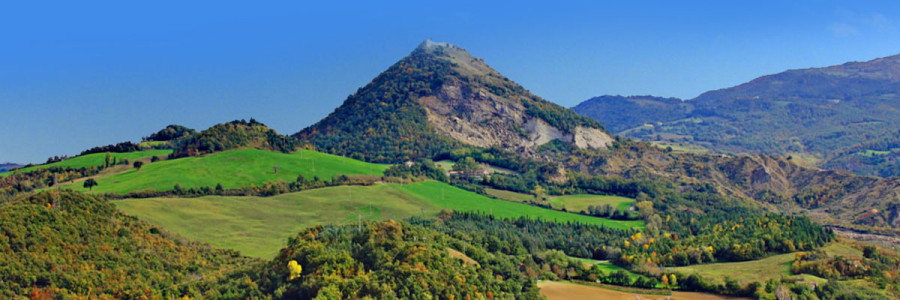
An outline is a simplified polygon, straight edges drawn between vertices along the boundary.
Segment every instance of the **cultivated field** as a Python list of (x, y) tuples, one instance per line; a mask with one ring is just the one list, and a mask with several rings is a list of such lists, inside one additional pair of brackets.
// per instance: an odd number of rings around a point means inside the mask
[(442, 183), (431, 181), (404, 185), (394, 184), (382, 184), (370, 186), (337, 186), (267, 197), (234, 197), (208, 196), (196, 198), (154, 198), (119, 200), (114, 202), (123, 212), (130, 214), (192, 239), (200, 240), (221, 248), (232, 248), (250, 256), (270, 258), (282, 247), (286, 239), (304, 227), (326, 223), (355, 224), (360, 216), (364, 220), (401, 219), (420, 214), (433, 215), (445, 208), (460, 211), (472, 211), (493, 212), (495, 216), (513, 218), (523, 216), (563, 222), (570, 221), (624, 228), (629, 227), (644, 227), (640, 221), (617, 221), (561, 212), (527, 205), (489, 198)]
[(565, 208), (567, 211), (574, 212), (587, 211), (589, 205), (600, 206), (609, 204), (618, 210), (627, 211), (635, 203), (635, 199), (620, 196), (602, 195), (590, 195), (583, 194), (579, 195), (572, 195), (551, 197), (549, 201), (554, 208), (559, 209)]
[(524, 216), (559, 222), (577, 222), (589, 224), (600, 225), (623, 229), (632, 228), (643, 228), (643, 221), (622, 221), (606, 219), (542, 208), (524, 204), (500, 200), (490, 198), (454, 187), (443, 183), (430, 181), (412, 184), (403, 185), (402, 188), (414, 195), (422, 197), (434, 206), (460, 211), (478, 211), (492, 214), (502, 218), (516, 218), (520, 216)]
[[(99, 185), (93, 188), (93, 192), (108, 192), (125, 193), (138, 190), (171, 190), (176, 183), (185, 188), (221, 185), (225, 188), (238, 188), (252, 184), (259, 185), (272, 181), (295, 181), (300, 174), (310, 180), (315, 176), (330, 180), (333, 175), (371, 175), (380, 176), (389, 165), (373, 164), (338, 156), (313, 151), (303, 150), (291, 154), (253, 149), (241, 149), (211, 154), (200, 157), (190, 157), (161, 161), (144, 165), (141, 170), (132, 170), (96, 179)], [(62, 187), (86, 191), (79, 183)]]

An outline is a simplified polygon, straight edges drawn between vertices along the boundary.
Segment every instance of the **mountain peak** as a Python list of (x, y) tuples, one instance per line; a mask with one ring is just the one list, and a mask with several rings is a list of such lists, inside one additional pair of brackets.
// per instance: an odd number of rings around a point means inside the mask
[(439, 48), (461, 49), (463, 49), (459, 47), (448, 42), (436, 42), (430, 39), (427, 39), (418, 45), (417, 49), (421, 49), (427, 51), (432, 51)]
[(312, 143), (318, 150), (343, 155), (353, 155), (369, 161), (394, 163), (422, 157), (431, 158), (466, 145), (485, 148), (495, 147), (528, 155), (536, 155), (541, 146), (555, 140), (571, 144), (575, 147), (606, 149), (613, 140), (596, 121), (540, 98), (501, 74), (462, 48), (445, 42), (435, 42), (429, 39), (424, 41), (409, 55), (393, 65), (351, 96), (329, 116), (295, 135)]

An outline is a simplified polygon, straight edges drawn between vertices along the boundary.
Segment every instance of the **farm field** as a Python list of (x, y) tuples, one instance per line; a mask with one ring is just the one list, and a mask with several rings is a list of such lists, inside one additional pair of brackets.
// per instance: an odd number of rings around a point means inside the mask
[[(221, 185), (225, 188), (238, 188), (252, 184), (260, 185), (272, 181), (296, 181), (298, 174), (310, 179), (317, 176), (325, 180), (337, 175), (368, 175), (381, 176), (388, 165), (368, 163), (348, 158), (307, 150), (302, 150), (290, 154), (253, 149), (241, 149), (212, 154), (200, 157), (188, 157), (145, 164), (141, 170), (130, 170), (117, 174), (95, 179), (100, 184), (93, 188), (92, 192), (107, 192), (124, 193), (140, 190), (171, 190), (176, 183), (185, 188)], [(69, 184), (62, 187), (86, 191), (80, 184)]]
[(600, 206), (608, 204), (612, 205), (616, 209), (622, 211), (628, 211), (631, 206), (635, 203), (635, 199), (620, 196), (602, 195), (595, 195), (581, 194), (579, 195), (572, 195), (551, 197), (549, 201), (554, 208), (559, 209), (565, 208), (568, 211), (574, 212), (587, 211), (589, 205)]
[[(795, 253), (787, 253), (768, 257), (763, 259), (743, 262), (717, 263), (671, 268), (672, 271), (687, 273), (696, 273), (705, 278), (719, 282), (724, 282), (725, 277), (729, 276), (742, 284), (746, 284), (752, 282), (763, 282), (771, 278), (778, 278), (782, 276), (787, 276), (798, 275), (809, 281), (825, 282), (827, 280), (808, 274), (792, 274), (790, 271), (790, 266), (793, 261)], [(839, 255), (847, 257), (862, 257), (862, 252), (843, 243), (836, 242), (823, 247), (822, 250), (831, 255)]]
[(572, 213), (568, 213), (524, 204), (494, 199), (439, 182), (431, 181), (417, 183), (400, 186), (412, 194), (418, 196), (437, 207), (461, 211), (479, 211), (503, 218), (516, 218), (520, 216), (525, 216), (560, 222), (578, 222), (623, 229), (634, 228), (643, 228), (643, 221), (620, 221), (594, 217)]
[(519, 202), (523, 202), (528, 201), (534, 199), (534, 196), (530, 194), (520, 193), (516, 192), (497, 189), (489, 188), (485, 188), (485, 192), (489, 195), (496, 198), (509, 201)]
[[(554, 209), (560, 210), (564, 208), (570, 212), (575, 212), (586, 211), (589, 205), (602, 206), (608, 203), (618, 210), (627, 211), (636, 202), (634, 199), (620, 196), (604, 195), (576, 194), (578, 195), (555, 196), (549, 197), (549, 202)], [(488, 195), (504, 200), (518, 202), (526, 202), (534, 199), (533, 195), (528, 194), (496, 189), (486, 188), (485, 191)]]
[(745, 298), (729, 297), (705, 293), (672, 291), (671, 296), (663, 295), (644, 294), (640, 293), (636, 290), (633, 292), (626, 292), (600, 287), (568, 282), (550, 281), (542, 281), (537, 284), (541, 290), (541, 294), (547, 297), (548, 300), (576, 299), (597, 300), (633, 300), (637, 299), (646, 300), (664, 300), (668, 299), (675, 300), (712, 300), (735, 299), (747, 299)]
[[(382, 184), (370, 186), (337, 186), (267, 197), (237, 197), (209, 196), (194, 198), (152, 198), (119, 200), (114, 202), (120, 210), (189, 238), (206, 242), (218, 247), (236, 249), (249, 256), (270, 258), (281, 248), (288, 237), (305, 227), (328, 223), (347, 224), (356, 223), (360, 217), (365, 220), (401, 219), (420, 214), (433, 215), (444, 208), (462, 211), (493, 211), (496, 216), (513, 218), (522, 216), (561, 221), (573, 221), (624, 228), (629, 227), (644, 227), (640, 221), (625, 222), (572, 214), (489, 198), (439, 182), (422, 182), (405, 185), (393, 184)], [(442, 189), (444, 193), (443, 201), (441, 197)]]
[(242, 254), (269, 259), (274, 256), (276, 251), (282, 248), (288, 237), (306, 227), (328, 223), (339, 224), (356, 223), (361, 215), (363, 220), (379, 220), (391, 218), (406, 218), (424, 212), (429, 215), (437, 213), (439, 209), (422, 202), (418, 197), (411, 196), (395, 185), (377, 185), (368, 187), (354, 186), (337, 186), (267, 197), (243, 197), (209, 196), (194, 198), (160, 198), (132, 199), (113, 201), (120, 210), (194, 240), (203, 241), (217, 247), (239, 250)]
[[(58, 162), (47, 164), (37, 165), (3, 173), (0, 173), (0, 177), (6, 176), (15, 172), (22, 172), (53, 167), (69, 167), (78, 169), (79, 168), (103, 165), (105, 163), (106, 153), (94, 153), (71, 158)], [(173, 150), (147, 150), (145, 151), (141, 151), (121, 153), (110, 153), (110, 155), (118, 160), (125, 159), (132, 160), (154, 156), (168, 156)]]

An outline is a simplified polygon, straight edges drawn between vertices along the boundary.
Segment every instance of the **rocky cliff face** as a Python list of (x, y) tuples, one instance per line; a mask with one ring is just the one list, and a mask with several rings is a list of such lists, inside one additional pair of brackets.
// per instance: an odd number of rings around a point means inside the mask
[(450, 62), (457, 76), (445, 81), (437, 93), (418, 98), (419, 102), (426, 108), (429, 124), (443, 134), (467, 144), (482, 147), (498, 147), (526, 154), (534, 154), (537, 147), (555, 140), (571, 143), (580, 148), (592, 148), (605, 149), (613, 142), (609, 134), (596, 127), (576, 126), (568, 130), (555, 127), (539, 117), (531, 115), (522, 101), (533, 101), (534, 96), (529, 93), (485, 64), (482, 59), (474, 58), (462, 48), (445, 43), (436, 43), (429, 40), (420, 45), (419, 50), (426, 51), (435, 58)]

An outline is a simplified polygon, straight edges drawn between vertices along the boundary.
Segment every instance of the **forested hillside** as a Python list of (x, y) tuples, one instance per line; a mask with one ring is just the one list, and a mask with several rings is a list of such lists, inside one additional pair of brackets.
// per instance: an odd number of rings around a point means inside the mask
[(0, 299), (21, 296), (44, 299), (79, 297), (90, 298), (166, 298), (170, 295), (183, 295), (200, 296), (195, 287), (255, 262), (229, 250), (213, 249), (204, 244), (188, 241), (172, 235), (164, 230), (118, 212), (115, 207), (104, 199), (76, 192), (52, 191), (20, 196), (0, 204)]

